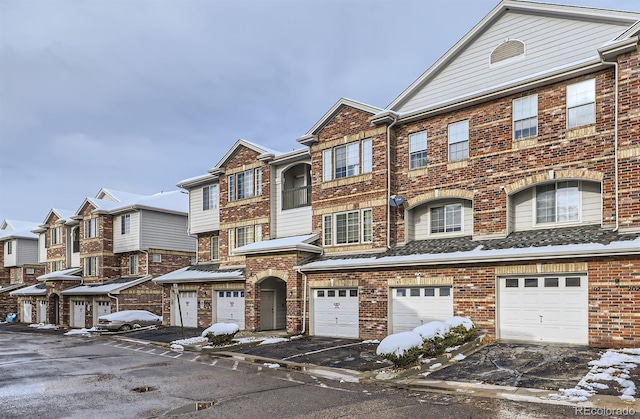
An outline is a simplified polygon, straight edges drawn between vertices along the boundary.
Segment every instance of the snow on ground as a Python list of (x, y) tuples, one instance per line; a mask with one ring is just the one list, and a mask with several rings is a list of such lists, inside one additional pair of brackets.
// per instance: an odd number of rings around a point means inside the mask
[(183, 346), (179, 344), (172, 343), (170, 346), (170, 349), (177, 351), (184, 351), (184, 346)]
[(84, 328), (78, 329), (72, 329), (65, 333), (63, 334), (66, 336), (80, 335), (81, 336), (97, 336), (97, 334), (98, 330), (94, 327), (93, 327), (89, 329)]
[(289, 339), (285, 338), (266, 338), (268, 339), (264, 339), (259, 345), (272, 344), (289, 341)]
[(413, 348), (422, 346), (423, 342), (422, 338), (418, 333), (412, 332), (403, 332), (389, 335), (381, 341), (376, 350), (376, 355), (389, 354), (394, 354), (399, 357), (403, 355), (407, 351)]
[(280, 364), (276, 363), (264, 363), (263, 365), (267, 367), (272, 369), (281, 367), (280, 366)]
[(369, 340), (365, 340), (361, 342), (364, 344), (376, 344), (380, 343), (380, 341), (376, 339), (373, 339)]
[(38, 323), (34, 324), (30, 324), (29, 327), (32, 327), (38, 329), (58, 329), (58, 325), (41, 323)]
[(198, 336), (200, 337), (195, 337), (177, 340), (171, 342), (172, 344), (183, 345), (193, 345), (202, 343), (206, 343), (209, 341), (207, 337)]
[[(608, 388), (611, 386), (620, 390), (620, 400), (631, 402), (635, 401), (636, 389), (634, 382), (630, 380), (629, 370), (637, 368), (640, 364), (640, 349), (623, 349), (619, 350), (609, 350), (603, 354), (600, 358), (589, 362), (591, 369), (580, 381), (575, 388), (569, 389), (560, 389), (559, 394), (551, 394), (552, 399), (580, 402), (585, 401), (600, 390)], [(612, 384), (607, 384), (602, 382), (612, 382)]]
[(450, 360), (455, 361), (460, 361), (466, 358), (466, 356), (461, 353), (459, 353)]

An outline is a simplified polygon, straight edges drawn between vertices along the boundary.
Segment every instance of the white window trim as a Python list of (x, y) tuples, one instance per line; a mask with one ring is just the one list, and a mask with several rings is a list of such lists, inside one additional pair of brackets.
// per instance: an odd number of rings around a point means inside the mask
[[(371, 173), (373, 169), (373, 142), (372, 138), (366, 138), (359, 141), (354, 141), (336, 146), (322, 151), (322, 178), (324, 182), (336, 179), (343, 179), (356, 176), (367, 173)], [(335, 150), (342, 147), (345, 147), (346, 159), (346, 172), (345, 176), (337, 177), (336, 172), (337, 167), (336, 162), (336, 154)], [(353, 147), (357, 145), (358, 149), (358, 161), (356, 173), (352, 174), (348, 174), (349, 162), (348, 158), (349, 156), (349, 147)], [(365, 160), (368, 153), (371, 155), (371, 161), (369, 162)]]
[(135, 255), (130, 255), (129, 258), (129, 274), (132, 275), (138, 275), (139, 273), (139, 258), (137, 254)]
[[(365, 208), (356, 210), (346, 211), (323, 215), (322, 220), (322, 236), (323, 246), (351, 246), (361, 244), (370, 244), (373, 240), (373, 213), (372, 208)], [(358, 242), (337, 243), (337, 218), (338, 216), (352, 213), (358, 213)], [(370, 234), (372, 238), (371, 242), (363, 240), (365, 234), (364, 229), (364, 212), (371, 211), (371, 230)], [(326, 242), (327, 232), (326, 220), (330, 220), (329, 231), (331, 242), (329, 243)]]
[[(465, 206), (463, 202), (453, 202), (451, 203), (443, 204), (439, 204), (435, 203), (427, 208), (428, 215), (427, 220), (428, 218), (428, 236), (437, 237), (465, 236)], [(445, 231), (447, 223), (446, 214), (446, 208), (451, 206), (460, 206), (460, 215), (461, 219), (460, 222), (460, 231), (440, 232), (432, 232), (432, 209), (439, 208), (444, 208), (445, 218)]]
[[(228, 175), (227, 179), (228, 185), (228, 202), (252, 198), (262, 195), (262, 186), (263, 172), (262, 167), (257, 167), (259, 168), (245, 170), (232, 174)], [(242, 188), (243, 196), (238, 199), (238, 175), (242, 175)], [(249, 176), (251, 184), (247, 184), (247, 178)]]
[(120, 223), (121, 231), (121, 235), (127, 235), (131, 233), (131, 218), (130, 214), (123, 214), (125, 215), (121, 215)]
[[(464, 160), (469, 158), (470, 154), (470, 133), (469, 120), (467, 119), (448, 124), (447, 131), (448, 146), (447, 151), (448, 162), (452, 162)], [(467, 142), (467, 149), (466, 156), (460, 158), (452, 159), (451, 156), (451, 145), (456, 144), (464, 143)], [(452, 136), (451, 131), (452, 127), (456, 126), (466, 124), (466, 132), (467, 134), (466, 139), (457, 139), (454, 141), (452, 141)]]
[[(218, 195), (218, 185), (209, 185), (202, 188), (202, 211), (214, 210), (218, 208), (218, 204), (216, 198)], [(205, 199), (205, 195), (207, 195), (207, 199)]]
[[(539, 95), (535, 94), (530, 95), (518, 98), (512, 100), (512, 139), (517, 141), (532, 137), (537, 136), (538, 132), (539, 123), (538, 118), (538, 96)], [(534, 135), (524, 136), (516, 138), (516, 123), (522, 121), (533, 119), (535, 117), (536, 121), (535, 128), (536, 134)], [(529, 114), (529, 116), (523, 117), (516, 119), (516, 103), (522, 103), (526, 99), (530, 101), (535, 97), (535, 114)]]
[[(574, 129), (594, 124), (597, 120), (596, 97), (596, 85), (594, 78), (567, 85), (566, 90), (566, 129)], [(593, 84), (593, 89), (591, 93), (593, 94), (593, 101), (582, 101), (576, 104), (572, 104), (570, 107), (569, 100), (570, 102), (569, 89), (571, 87), (577, 87), (581, 85), (585, 85), (587, 84)], [(593, 121), (583, 124), (576, 124), (572, 125), (570, 119), (569, 114), (570, 110), (584, 106), (592, 104), (594, 108), (593, 117)]]
[(13, 253), (13, 240), (10, 240), (6, 242), (7, 246), (6, 247), (6, 254), (8, 255), (12, 255)]
[[(211, 239), (211, 257), (212, 261), (216, 261), (220, 259), (220, 251), (219, 242), (220, 244), (219, 236), (212, 236)], [(215, 257), (214, 252), (214, 246), (216, 250), (217, 257)], [(215, 242), (215, 247), (214, 245)]]
[[(422, 168), (428, 166), (428, 135), (426, 130), (425, 130), (409, 134), (408, 142), (409, 154), (409, 168), (410, 170)], [(412, 150), (412, 138), (424, 135), (426, 143), (424, 148), (421, 148), (416, 150)], [(412, 163), (413, 162), (412, 157), (413, 154), (425, 153), (425, 165), (417, 165), (413, 166)]]

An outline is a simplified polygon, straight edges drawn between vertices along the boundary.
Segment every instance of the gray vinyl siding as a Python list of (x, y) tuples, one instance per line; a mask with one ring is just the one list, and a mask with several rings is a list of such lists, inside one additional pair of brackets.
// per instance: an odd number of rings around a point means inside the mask
[[(515, 82), (520, 79), (525, 79), (535, 74), (548, 72), (552, 70), (591, 58), (597, 59), (596, 49), (622, 32), (626, 27), (617, 25), (573, 20), (569, 20), (509, 12), (503, 16), (456, 56), (440, 73), (433, 75), (426, 85), (398, 109), (401, 113), (449, 101), (454, 98), (464, 97), (475, 93)], [(507, 38), (524, 42), (525, 46), (525, 59), (514, 58), (490, 65), (490, 53)]]
[(189, 190), (189, 230), (191, 234), (194, 234), (219, 230), (220, 217), (219, 210), (219, 192), (216, 208), (207, 210), (203, 210), (203, 187), (201, 186)]
[[(513, 231), (522, 231), (540, 228), (549, 228), (551, 224), (536, 225), (535, 208), (535, 186), (516, 193), (510, 198), (511, 212), (509, 221)], [(598, 224), (602, 222), (602, 211), (601, 188), (600, 183), (596, 182), (581, 181), (579, 184), (580, 196), (580, 214), (579, 221), (571, 224)], [(564, 223), (561, 225), (569, 225)]]
[(37, 263), (38, 259), (38, 240), (18, 239), (15, 241), (16, 245), (17, 266), (22, 266), (25, 264), (33, 264)]
[[(467, 236), (473, 234), (473, 214), (471, 201), (448, 199), (435, 201), (418, 206), (409, 211), (407, 232), (409, 240), (425, 240), (431, 238), (436, 238), (449, 237), (454, 235), (459, 236)], [(430, 208), (443, 206), (450, 204), (462, 204), (462, 231), (453, 233), (444, 233), (430, 234)]]
[(122, 234), (122, 217), (128, 214), (117, 215), (114, 219), (113, 233), (114, 237), (113, 244), (114, 253), (119, 253), (140, 250), (140, 212), (127, 213), (130, 215), (130, 232), (127, 234)]
[(141, 249), (145, 250), (151, 248), (159, 249), (196, 252), (196, 238), (188, 236), (187, 229), (187, 217), (180, 215), (163, 213), (151, 211), (141, 211)]

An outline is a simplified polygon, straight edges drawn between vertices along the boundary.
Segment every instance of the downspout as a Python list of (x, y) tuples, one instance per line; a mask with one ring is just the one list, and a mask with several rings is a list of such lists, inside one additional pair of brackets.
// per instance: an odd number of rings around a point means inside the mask
[[(387, 138), (387, 200), (391, 195), (391, 158), (390, 154), (391, 146), (390, 144), (391, 140), (391, 129), (398, 121), (397, 115), (393, 115), (393, 122), (387, 126), (386, 134)], [(387, 203), (387, 224), (386, 228), (387, 232), (386, 234), (387, 248), (390, 249), (391, 247), (390, 243), (391, 211), (391, 207), (389, 203)]]
[(618, 75), (619, 67), (617, 61), (606, 61), (601, 53), (600, 57), (603, 64), (608, 64), (614, 66), (614, 76), (615, 80), (614, 95), (614, 162), (615, 166), (614, 170), (615, 194), (615, 227), (613, 231), (618, 231), (619, 227), (619, 167), (618, 159), (619, 161), (618, 150), (618, 102), (619, 88)]
[(307, 276), (306, 274), (302, 272), (301, 268), (297, 268), (296, 271), (303, 276), (303, 319), (302, 330), (299, 335), (304, 335), (306, 331), (306, 312), (307, 290)]
[(140, 251), (146, 255), (146, 271), (145, 271), (147, 276), (150, 275), (149, 270), (149, 255), (148, 251), (142, 250)]
[(110, 298), (114, 299), (116, 304), (116, 312), (120, 311), (119, 310), (119, 301), (118, 297), (111, 294), (112, 293), (107, 293), (107, 296)]

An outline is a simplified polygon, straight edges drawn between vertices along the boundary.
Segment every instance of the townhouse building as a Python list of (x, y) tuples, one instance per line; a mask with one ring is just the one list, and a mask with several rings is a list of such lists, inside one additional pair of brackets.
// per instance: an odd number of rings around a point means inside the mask
[(19, 314), (18, 310), (17, 297), (11, 296), (10, 292), (16, 289), (37, 283), (36, 278), (44, 273), (44, 266), (38, 262), (37, 251), (37, 243), (38, 237), (30, 231), (38, 225), (34, 222), (4, 219), (0, 226), (0, 321), (4, 321), (9, 313), (18, 313), (19, 318), (30, 321), (31, 309)]
[(279, 153), (240, 139), (209, 173), (177, 184), (190, 192), (189, 230), (198, 240), (198, 263), (154, 279), (163, 286), (163, 310), (166, 322), (188, 321), (190, 325), (205, 326), (217, 321), (233, 321), (250, 330), (282, 329), (292, 333), (372, 339), (411, 329), (425, 322), (455, 315), (469, 317), (484, 333), (499, 339), (586, 344), (596, 347), (638, 346), (640, 339), (640, 116), (640, 51), (640, 13), (504, 0), (384, 109), (341, 98), (298, 141), (305, 148), (289, 153)]
[(191, 263), (195, 253), (195, 240), (187, 235), (186, 226), (188, 197), (179, 191), (164, 192), (152, 195), (140, 195), (103, 188), (92, 198), (86, 198), (76, 211), (52, 209), (37, 229), (39, 257), (46, 266), (46, 273), (37, 277), (40, 283), (13, 291), (24, 311), (33, 306), (33, 318), (37, 321), (76, 327), (91, 327), (96, 325), (99, 316), (115, 311), (138, 309), (161, 314), (161, 290), (150, 279)]

